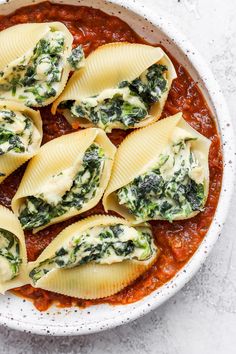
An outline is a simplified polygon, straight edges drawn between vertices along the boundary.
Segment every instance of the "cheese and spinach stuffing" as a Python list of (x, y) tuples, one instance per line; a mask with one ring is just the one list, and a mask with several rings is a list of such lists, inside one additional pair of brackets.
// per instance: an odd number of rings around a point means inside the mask
[(34, 124), (30, 118), (26, 114), (19, 112), (15, 112), (9, 109), (0, 109), (0, 156), (5, 154), (9, 152), (19, 153), (23, 153), (28, 152), (33, 141), (33, 138), (36, 133)]
[(155, 64), (150, 67), (137, 78), (131, 82), (125, 81), (121, 82), (117, 88), (104, 90), (103, 92), (96, 96), (85, 99), (81, 101), (72, 101), (62, 102), (60, 107), (69, 109), (74, 118), (78, 117), (88, 119), (92, 124), (109, 132), (113, 126), (125, 129), (131, 128), (132, 127), (139, 123), (148, 116), (151, 105), (159, 101), (162, 95), (167, 89), (167, 82), (166, 78), (167, 67), (160, 64)]
[(72, 71), (75, 71), (80, 69), (83, 65), (84, 60), (85, 58), (83, 49), (82, 45), (80, 45), (71, 50), (71, 54), (67, 59), (67, 60), (70, 65)]
[(0, 228), (0, 281), (5, 282), (3, 281), (8, 281), (16, 277), (19, 273), (19, 268), (22, 262), (22, 260), (20, 256), (20, 250), (19, 241), (15, 235), (8, 231), (4, 229)]
[(45, 187), (45, 190), (34, 196), (27, 197), (21, 209), (19, 217), (21, 223), (24, 229), (33, 229), (48, 224), (53, 219), (62, 215), (63, 215), (72, 209), (80, 210), (85, 204), (95, 197), (100, 184), (100, 180), (104, 169), (105, 157), (104, 151), (98, 144), (94, 143), (87, 149), (79, 166), (74, 175), (74, 169), (73, 167), (63, 171), (59, 174), (52, 177)]
[(44, 101), (57, 95), (62, 75), (64, 62), (64, 53), (66, 49), (65, 38), (65, 34), (60, 31), (54, 31), (52, 28), (37, 44), (33, 50), (26, 53), (23, 57), (19, 58), (4, 68), (4, 70), (0, 72), (0, 97), (6, 98), (6, 94), (11, 99), (17, 98), (29, 106), (38, 106), (43, 105)]
[(93, 227), (79, 234), (74, 236), (57, 250), (54, 256), (42, 262), (30, 272), (30, 276), (34, 283), (35, 283), (41, 278), (53, 269), (68, 269), (92, 262), (99, 264), (111, 264), (121, 262), (127, 260), (131, 260), (144, 261), (152, 257), (152, 256), (156, 251), (156, 247), (153, 241), (152, 233), (149, 227), (137, 227), (135, 228), (120, 224), (116, 224), (114, 225)]
[(117, 195), (119, 204), (125, 206), (132, 215), (138, 220), (163, 219), (171, 222), (176, 219), (181, 218), (185, 218), (197, 211), (202, 211), (205, 203), (205, 181), (203, 168), (198, 161), (195, 155), (191, 149), (191, 141), (196, 139), (183, 139), (175, 143), (167, 149), (164, 153), (160, 155), (159, 161), (149, 170), (145, 173), (137, 177), (130, 183), (117, 191)]

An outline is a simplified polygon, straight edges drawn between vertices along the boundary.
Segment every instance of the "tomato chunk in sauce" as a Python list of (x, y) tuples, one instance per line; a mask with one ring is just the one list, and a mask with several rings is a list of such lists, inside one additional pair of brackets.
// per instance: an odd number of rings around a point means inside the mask
[[(183, 265), (187, 262), (197, 249), (204, 237), (212, 221), (217, 205), (221, 187), (223, 168), (220, 140), (212, 114), (197, 85), (182, 65), (172, 58), (178, 75), (172, 86), (168, 99), (163, 112), (163, 118), (181, 111), (184, 117), (193, 127), (212, 141), (209, 160), (210, 172), (210, 182), (209, 197), (204, 210), (192, 219), (170, 223), (163, 221), (157, 221), (151, 222), (156, 242), (161, 251), (159, 258), (152, 268), (127, 288), (115, 295), (102, 299), (89, 301), (80, 299), (76, 299), (39, 289), (34, 288), (29, 285), (15, 289), (14, 293), (32, 300), (39, 311), (46, 310), (53, 303), (57, 303), (58, 306), (67, 307), (74, 305), (84, 307), (98, 303), (121, 304), (128, 304), (139, 300), (159, 287), (173, 277)], [(144, 43), (142, 39), (125, 23), (117, 17), (111, 16), (99, 10), (86, 7), (78, 7), (66, 5), (52, 4), (45, 2), (40, 4), (22, 8), (7, 16), (0, 16), (0, 30), (20, 23), (35, 22), (62, 21), (74, 35), (74, 46), (82, 44), (86, 55), (101, 45), (107, 43), (121, 41)], [(26, 232), (26, 243), (29, 262), (35, 260), (42, 251), (65, 226), (85, 216), (105, 212), (100, 204), (87, 213), (68, 221), (50, 227), (36, 234)], [(58, 136), (72, 132), (73, 130), (62, 115), (51, 116), (50, 107), (40, 109), (43, 120), (44, 143)], [(25, 166), (23, 166), (5, 180), (0, 186), (0, 203), (10, 208), (11, 200), (17, 189), (24, 172)], [(115, 131), (108, 135), (117, 146), (128, 133), (123, 131)]]

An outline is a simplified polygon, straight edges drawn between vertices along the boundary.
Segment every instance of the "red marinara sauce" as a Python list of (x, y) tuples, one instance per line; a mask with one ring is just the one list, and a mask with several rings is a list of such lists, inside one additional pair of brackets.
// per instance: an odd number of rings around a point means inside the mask
[[(115, 295), (102, 299), (89, 301), (80, 299), (76, 299), (35, 288), (29, 285), (13, 290), (17, 294), (32, 299), (37, 309), (44, 311), (54, 302), (61, 307), (76, 305), (85, 307), (96, 303), (125, 304), (134, 302), (146, 296), (173, 277), (180, 268), (191, 258), (203, 239), (212, 221), (216, 209), (221, 188), (223, 166), (220, 140), (212, 114), (197, 85), (182, 65), (172, 57), (178, 76), (173, 84), (163, 112), (163, 117), (182, 111), (185, 119), (194, 128), (212, 141), (209, 158), (210, 174), (210, 181), (209, 196), (204, 210), (192, 219), (170, 223), (163, 221), (151, 221), (156, 242), (161, 251), (160, 256), (153, 267), (131, 285)], [(7, 16), (0, 16), (0, 30), (20, 23), (35, 22), (62, 21), (74, 35), (74, 46), (82, 44), (86, 55), (104, 43), (122, 41), (141, 43), (145, 43), (128, 25), (118, 18), (104, 13), (99, 10), (86, 7), (80, 7), (65, 5), (52, 5), (48, 1), (40, 4), (22, 8)], [(95, 208), (84, 214), (71, 220), (49, 227), (35, 235), (26, 231), (26, 243), (29, 262), (35, 260), (42, 251), (65, 226), (85, 216), (104, 212), (101, 202)], [(56, 137), (74, 131), (61, 114), (52, 117), (49, 107), (40, 109), (43, 120), (44, 143)], [(0, 203), (10, 208), (11, 200), (17, 189), (25, 168), (24, 166), (5, 180), (0, 186)], [(108, 135), (117, 146), (128, 133), (118, 130)]]

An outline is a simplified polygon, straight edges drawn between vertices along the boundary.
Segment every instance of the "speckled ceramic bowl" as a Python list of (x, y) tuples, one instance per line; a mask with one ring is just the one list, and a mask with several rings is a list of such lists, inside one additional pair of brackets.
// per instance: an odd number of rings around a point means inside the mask
[[(224, 156), (224, 173), (222, 191), (216, 214), (206, 237), (197, 251), (185, 267), (168, 283), (140, 301), (130, 305), (120, 306), (101, 305), (82, 310), (78, 308), (61, 309), (53, 307), (47, 312), (38, 312), (30, 302), (9, 294), (0, 297), (0, 323), (9, 327), (31, 333), (54, 335), (76, 335), (96, 332), (117, 326), (128, 322), (147, 313), (160, 305), (172, 296), (185, 285), (201, 266), (218, 238), (224, 223), (233, 189), (234, 171), (234, 140), (231, 121), (223, 96), (209, 69), (201, 57), (183, 35), (173, 28), (166, 15), (161, 13), (159, 9), (155, 12), (150, 11), (144, 6), (134, 0), (128, 5), (127, 1), (115, 0), (111, 3), (103, 0), (58, 0), (53, 2), (91, 6), (102, 10), (110, 14), (116, 15), (128, 23), (137, 32), (143, 36), (150, 42), (156, 42), (156, 37), (160, 39), (165, 46), (188, 70), (192, 76), (199, 84), (210, 106), (218, 119), (217, 123), (221, 134)], [(0, 1), (0, 14), (7, 14), (24, 5), (41, 2), (37, 0), (16, 0)]]

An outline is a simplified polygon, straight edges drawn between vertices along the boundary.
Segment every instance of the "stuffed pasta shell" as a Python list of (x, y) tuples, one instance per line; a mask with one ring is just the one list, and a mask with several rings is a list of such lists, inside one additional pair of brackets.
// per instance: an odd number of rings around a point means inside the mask
[(22, 104), (11, 101), (0, 100), (0, 183), (9, 175), (38, 152), (42, 139), (42, 123), (40, 113), (33, 110), (27, 107)]
[(131, 283), (149, 268), (157, 258), (158, 254), (158, 250), (154, 242), (150, 226), (146, 224), (137, 226), (134, 226), (126, 220), (112, 216), (96, 215), (75, 223), (63, 230), (42, 253), (36, 261), (29, 264), (29, 275), (33, 286), (66, 295), (79, 298), (88, 299), (102, 298), (116, 293)]
[(117, 152), (112, 175), (103, 199), (105, 210), (113, 210), (129, 220), (140, 222), (147, 220), (165, 220), (172, 221), (190, 218), (203, 210), (208, 195), (209, 183), (209, 173), (208, 160), (210, 141), (195, 130), (182, 118), (182, 114), (180, 113), (167, 118), (131, 134), (123, 141)]
[(33, 229), (37, 231), (55, 223), (60, 222), (92, 208), (99, 202), (109, 181), (111, 170), (116, 149), (103, 131), (97, 128), (88, 129), (62, 136), (49, 142), (42, 146), (38, 154), (30, 161), (17, 192), (12, 201), (12, 207), (14, 211), (19, 218), (23, 229)]
[(80, 71), (73, 74), (61, 96), (53, 104), (52, 112), (55, 113), (58, 106), (61, 111), (71, 124), (77, 122), (82, 127), (97, 126), (109, 132), (115, 128), (125, 129), (142, 127), (156, 120), (160, 117), (173, 80), (177, 76), (173, 64), (161, 48), (138, 44), (122, 43), (114, 43), (101, 46), (86, 58), (86, 65)]
[[(0, 32), (0, 49), (1, 53), (0, 62), (0, 98), (9, 99), (13, 99), (33, 107), (45, 106), (53, 102), (62, 91), (67, 81), (71, 69), (76, 69), (78, 65), (76, 58), (82, 59), (81, 53), (72, 52), (72, 47), (73, 37), (65, 25), (59, 22), (52, 22), (50, 23), (34, 23), (20, 24), (9, 28)], [(70, 68), (72, 63), (75, 68)]]
[(17, 218), (11, 211), (4, 207), (0, 205), (0, 293), (4, 293), (6, 291), (15, 287), (21, 286), (27, 283), (26, 263), (27, 261), (24, 234), (22, 230), (21, 226)]

